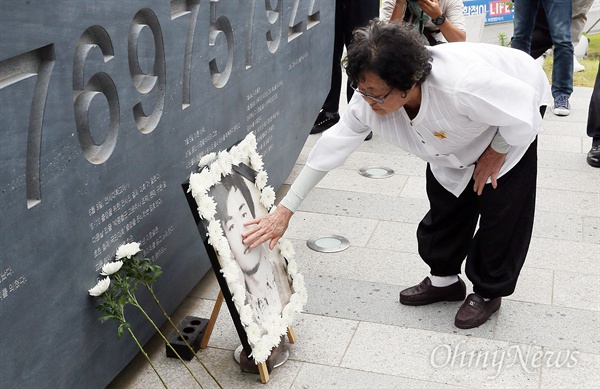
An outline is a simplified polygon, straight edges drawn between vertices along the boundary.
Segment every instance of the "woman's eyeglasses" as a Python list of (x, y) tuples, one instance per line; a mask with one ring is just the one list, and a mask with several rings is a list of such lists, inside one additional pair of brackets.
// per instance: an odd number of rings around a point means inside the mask
[(388, 92), (384, 95), (380, 97), (373, 96), (365, 93), (359, 90), (357, 85), (353, 83), (349, 85), (352, 89), (364, 98), (368, 98), (374, 101), (379, 104), (383, 104), (386, 98), (393, 92), (394, 88), (391, 88), (389, 92)]

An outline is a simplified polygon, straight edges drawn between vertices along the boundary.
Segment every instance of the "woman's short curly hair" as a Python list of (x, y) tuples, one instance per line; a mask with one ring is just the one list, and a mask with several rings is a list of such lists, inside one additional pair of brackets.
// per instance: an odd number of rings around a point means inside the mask
[(346, 72), (351, 83), (357, 85), (366, 70), (377, 75), (391, 87), (406, 92), (415, 84), (420, 84), (425, 81), (431, 70), (431, 55), (423, 43), (421, 36), (412, 25), (402, 22), (393, 22), (387, 23), (374, 18), (366, 27), (356, 29), (353, 34), (353, 41), (349, 47), (345, 63)]

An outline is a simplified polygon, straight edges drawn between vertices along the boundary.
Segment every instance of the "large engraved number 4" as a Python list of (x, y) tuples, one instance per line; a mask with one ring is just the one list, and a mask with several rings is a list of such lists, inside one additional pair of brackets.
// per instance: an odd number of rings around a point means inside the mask
[(37, 76), (30, 109), (26, 158), (26, 190), (27, 208), (30, 209), (41, 202), (40, 175), (41, 140), (45, 107), (49, 84), (55, 60), (54, 44), (46, 46), (27, 52), (0, 62), (0, 89), (1, 89), (33, 76)]

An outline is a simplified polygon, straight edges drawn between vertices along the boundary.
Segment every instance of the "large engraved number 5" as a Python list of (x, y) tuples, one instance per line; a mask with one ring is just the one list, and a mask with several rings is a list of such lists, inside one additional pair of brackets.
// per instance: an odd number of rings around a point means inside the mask
[[(117, 90), (111, 77), (103, 72), (95, 73), (84, 87), (84, 73), (85, 61), (90, 50), (95, 47), (100, 47), (106, 63), (114, 57), (113, 47), (109, 36), (105, 29), (97, 25), (87, 28), (80, 38), (75, 51), (73, 70), (73, 87), (74, 109), (77, 130), (79, 142), (86, 159), (93, 164), (102, 164), (111, 156), (116, 144), (120, 121), (120, 110)], [(104, 95), (109, 105), (110, 121), (108, 133), (102, 144), (96, 144), (90, 134), (88, 112), (92, 99), (99, 94)]]
[(227, 42), (227, 60), (224, 71), (220, 71), (217, 64), (217, 59), (213, 58), (209, 63), (210, 72), (213, 84), (218, 88), (221, 88), (225, 86), (231, 74), (233, 61), (233, 31), (229, 20), (224, 16), (216, 17), (216, 6), (219, 0), (210, 0), (210, 21), (209, 46), (215, 46), (219, 35), (224, 34)]
[(27, 208), (30, 209), (41, 202), (40, 173), (41, 144), (43, 120), (49, 83), (55, 61), (54, 45), (50, 44), (41, 48), (27, 52), (0, 62), (0, 89), (4, 88), (27, 78), (38, 75), (34, 89), (30, 111), (27, 140), (26, 163), (26, 190)]
[[(150, 115), (145, 114), (141, 103), (137, 103), (133, 108), (133, 113), (136, 124), (141, 133), (146, 134), (152, 132), (157, 126), (163, 113), (166, 95), (166, 77), (164, 43), (161, 28), (158, 19), (152, 10), (145, 8), (137, 12), (133, 19), (130, 29), (128, 45), (129, 71), (135, 87), (141, 94), (149, 94), (156, 86), (158, 95), (154, 109)], [(142, 30), (146, 26), (150, 28), (154, 37), (155, 55), (152, 72), (145, 74), (142, 70), (139, 64), (137, 53), (139, 35)]]

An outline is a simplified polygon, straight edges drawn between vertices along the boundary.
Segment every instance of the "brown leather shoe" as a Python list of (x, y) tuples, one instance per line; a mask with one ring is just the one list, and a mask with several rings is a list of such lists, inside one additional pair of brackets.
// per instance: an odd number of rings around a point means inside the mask
[(455, 326), (461, 329), (468, 329), (477, 327), (485, 323), (494, 312), (498, 311), (501, 305), (501, 297), (499, 297), (486, 301), (481, 297), (473, 292), (466, 299), (459, 309), (455, 317)]
[(427, 276), (422, 282), (415, 286), (405, 289), (400, 292), (400, 303), (404, 305), (417, 306), (429, 304), (442, 301), (461, 301), (465, 298), (466, 292), (465, 282), (460, 279), (455, 283), (445, 287), (438, 287), (432, 286), (430, 279)]

